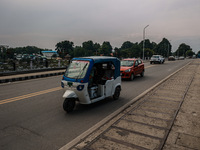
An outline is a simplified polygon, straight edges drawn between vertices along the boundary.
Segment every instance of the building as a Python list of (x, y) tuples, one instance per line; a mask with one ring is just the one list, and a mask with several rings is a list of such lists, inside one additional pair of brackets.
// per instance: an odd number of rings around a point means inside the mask
[(48, 59), (51, 59), (53, 55), (59, 56), (58, 55), (57, 51), (41, 51), (43, 55), (44, 56)]

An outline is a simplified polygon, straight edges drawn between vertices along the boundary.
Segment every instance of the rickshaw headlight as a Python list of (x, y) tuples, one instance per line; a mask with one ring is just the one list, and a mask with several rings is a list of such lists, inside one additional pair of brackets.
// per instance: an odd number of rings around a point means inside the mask
[(126, 70), (124, 71), (126, 72), (130, 72), (132, 70), (130, 69)]
[(84, 85), (78, 85), (77, 88), (78, 91), (82, 91), (84, 89)]

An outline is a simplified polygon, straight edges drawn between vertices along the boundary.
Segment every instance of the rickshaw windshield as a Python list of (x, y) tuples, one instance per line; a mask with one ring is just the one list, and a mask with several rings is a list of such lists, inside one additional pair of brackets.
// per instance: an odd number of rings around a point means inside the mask
[(132, 60), (122, 60), (121, 62), (121, 66), (129, 67), (133, 66), (134, 61)]
[(78, 79), (84, 78), (88, 69), (89, 65), (89, 61), (75, 60), (73, 61), (72, 61), (68, 67), (66, 73), (65, 71), (65, 76), (69, 78)]

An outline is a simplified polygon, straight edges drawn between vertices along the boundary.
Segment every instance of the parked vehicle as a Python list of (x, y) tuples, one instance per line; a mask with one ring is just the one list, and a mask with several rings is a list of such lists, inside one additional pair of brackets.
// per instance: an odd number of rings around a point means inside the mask
[(175, 60), (179, 60), (179, 57), (177, 56), (175, 56)]
[(120, 61), (119, 59), (114, 57), (96, 56), (92, 57), (93, 56), (89, 57), (73, 58), (63, 77), (61, 84), (62, 87), (64, 88), (65, 92), (63, 96), (65, 99), (63, 103), (63, 109), (68, 112), (74, 111), (73, 110), (75, 106), (77, 100), (80, 104), (90, 104), (104, 99), (107, 97), (113, 96), (114, 99), (118, 99), (120, 95), (121, 87), (120, 65)]
[(144, 75), (144, 71), (145, 71), (143, 62), (141, 61), (143, 60), (132, 58), (127, 58), (129, 59), (125, 59), (121, 60), (121, 64), (120, 71), (122, 79), (128, 79), (133, 80), (135, 76), (139, 74), (142, 78)]
[(153, 55), (150, 60), (150, 64), (155, 63), (163, 64), (165, 62), (165, 58), (163, 56), (159, 55)]
[(192, 56), (193, 60), (194, 59), (198, 57), (195, 55)]
[(179, 59), (180, 60), (184, 60), (185, 59), (184, 56), (180, 56)]
[(175, 57), (173, 56), (169, 56), (168, 59), (168, 61), (175, 61)]

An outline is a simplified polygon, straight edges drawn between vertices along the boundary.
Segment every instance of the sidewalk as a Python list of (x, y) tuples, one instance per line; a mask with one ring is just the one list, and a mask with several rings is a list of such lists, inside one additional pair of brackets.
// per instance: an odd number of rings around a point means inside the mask
[(155, 149), (172, 150), (200, 150), (200, 59), (197, 59), (192, 62), (158, 84), (134, 99), (128, 104), (112, 114), (84, 133), (60, 149), (61, 150), (69, 149), (76, 150), (84, 149), (91, 150), (102, 150), (106, 149), (111, 150), (111, 149), (126, 150), (151, 150)]
[(0, 83), (12, 82), (17, 81), (32, 79), (45, 77), (59, 75), (64, 74), (65, 70), (66, 69), (61, 69), (63, 70), (54, 70), (50, 71), (38, 72), (32, 73), (20, 74), (14, 75), (4, 76), (0, 76)]

